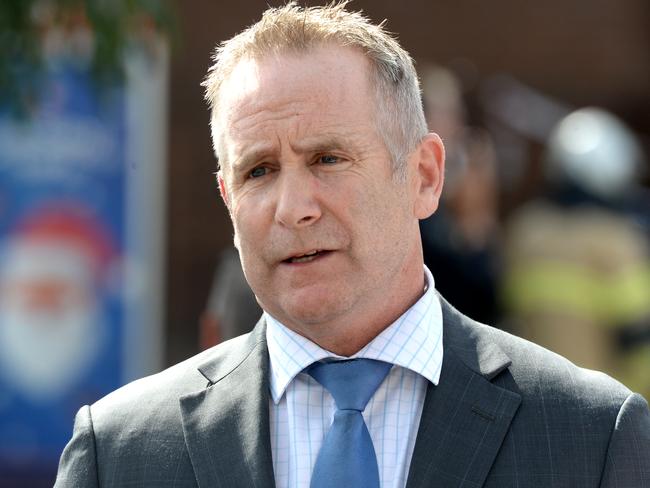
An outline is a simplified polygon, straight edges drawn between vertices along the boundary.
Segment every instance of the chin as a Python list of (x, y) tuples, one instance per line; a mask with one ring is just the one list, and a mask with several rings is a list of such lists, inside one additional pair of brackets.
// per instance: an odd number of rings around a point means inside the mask
[(298, 329), (316, 328), (330, 324), (340, 318), (349, 308), (346, 300), (340, 297), (328, 297), (321, 295), (306, 297), (304, 299), (294, 296), (291, 301), (281, 308), (282, 315), (286, 318), (286, 325)]

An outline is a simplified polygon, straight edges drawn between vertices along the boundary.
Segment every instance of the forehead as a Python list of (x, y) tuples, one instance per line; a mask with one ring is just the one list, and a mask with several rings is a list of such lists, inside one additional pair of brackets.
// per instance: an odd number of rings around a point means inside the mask
[(241, 137), (252, 124), (259, 129), (261, 120), (278, 124), (300, 116), (320, 114), (323, 122), (329, 117), (337, 117), (343, 123), (348, 119), (374, 119), (375, 99), (371, 87), (369, 62), (363, 54), (355, 49), (337, 46), (323, 45), (301, 52), (287, 52), (266, 55), (260, 58), (244, 58), (237, 64), (222, 85), (217, 116), (213, 123), (218, 129), (221, 143), (225, 135), (228, 139)]
[(260, 96), (281, 95), (284, 87), (285, 94), (290, 94), (302, 83), (312, 84), (318, 80), (322, 80), (332, 87), (337, 85), (353, 87), (368, 84), (370, 80), (369, 73), (370, 63), (365, 55), (357, 48), (347, 47), (332, 43), (326, 43), (303, 49), (288, 49), (251, 56), (245, 56), (237, 62), (223, 82), (219, 99), (222, 106), (246, 96), (254, 94)]

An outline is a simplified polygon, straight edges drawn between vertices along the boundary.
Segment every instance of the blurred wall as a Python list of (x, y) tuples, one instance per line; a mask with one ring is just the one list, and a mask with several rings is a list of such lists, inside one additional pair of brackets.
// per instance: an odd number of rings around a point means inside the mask
[[(358, 0), (350, 8), (362, 9), (377, 22), (388, 18), (387, 29), (398, 34), (400, 41), (416, 60), (427, 60), (464, 67), (469, 77), (480, 79), (499, 73), (508, 73), (537, 89), (573, 105), (599, 105), (617, 112), (637, 131), (650, 135), (650, 4), (645, 0), (549, 0), (545, 2), (450, 0)], [(218, 253), (232, 242), (232, 230), (213, 175), (215, 168), (208, 128), (209, 115), (202, 99), (201, 82), (210, 63), (210, 55), (217, 42), (228, 38), (257, 20), (267, 4), (278, 5), (278, 1), (250, 0), (239, 3), (210, 0), (179, 1), (175, 3), (180, 27), (180, 40), (172, 59), (169, 149), (169, 169), (167, 293), (167, 363), (173, 363), (193, 354), (198, 348), (197, 328), (200, 314), (205, 306)]]

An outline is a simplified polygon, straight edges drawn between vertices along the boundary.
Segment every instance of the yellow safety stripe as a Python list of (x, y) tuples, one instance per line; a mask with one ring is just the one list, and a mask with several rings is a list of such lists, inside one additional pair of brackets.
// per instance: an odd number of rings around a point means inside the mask
[(650, 314), (650, 263), (609, 274), (577, 264), (545, 261), (528, 263), (513, 268), (505, 275), (504, 298), (506, 306), (515, 312), (526, 313), (545, 310), (561, 310), (596, 320), (605, 324), (615, 325), (639, 318)]

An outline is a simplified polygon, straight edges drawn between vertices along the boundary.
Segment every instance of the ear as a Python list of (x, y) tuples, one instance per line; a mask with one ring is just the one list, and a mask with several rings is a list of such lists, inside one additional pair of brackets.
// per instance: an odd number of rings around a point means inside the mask
[(416, 159), (414, 168), (415, 188), (414, 214), (419, 219), (424, 219), (430, 216), (437, 210), (444, 182), (445, 152), (443, 143), (439, 136), (434, 133), (429, 133), (422, 140), (413, 155)]
[(227, 208), (230, 209), (230, 204), (227, 191), (226, 184), (223, 177), (222, 171), (221, 170), (217, 172), (217, 177), (219, 188), (220, 193), (223, 200)]

